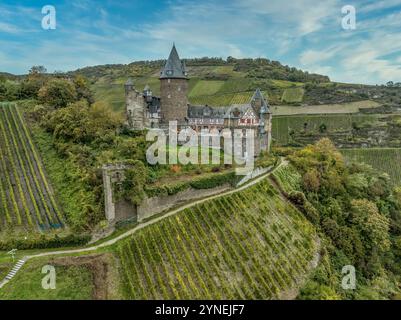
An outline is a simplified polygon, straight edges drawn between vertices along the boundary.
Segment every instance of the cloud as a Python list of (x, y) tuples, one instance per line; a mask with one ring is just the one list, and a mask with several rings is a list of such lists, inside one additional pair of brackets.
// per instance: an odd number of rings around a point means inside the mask
[(299, 0), (288, 2), (284, 2), (281, 0), (271, 0), (267, 1), (263, 0), (237, 0), (240, 6), (259, 15), (263, 15), (267, 16), (275, 22), (281, 25), (287, 25), (287, 27), (291, 28), (294, 36), (304, 36), (310, 33), (320, 30), (328, 21), (333, 16), (341, 9), (340, 0), (334, 0), (319, 1), (311, 0)]
[(363, 4), (360, 5), (358, 10), (361, 12), (372, 12), (391, 8), (399, 6), (401, 6), (401, 0), (383, 0), (377, 1), (379, 0), (373, 0), (375, 1), (369, 3)]
[(21, 28), (20, 30), (17, 26), (7, 23), (3, 22), (0, 22), (0, 33), (9, 33), (13, 34), (21, 32)]
[(339, 65), (342, 72), (342, 77), (351, 82), (360, 82), (369, 83), (393, 81), (401, 81), (401, 66), (397, 60), (385, 58), (401, 51), (401, 34), (386, 34), (382, 32), (378, 32), (368, 39), (361, 40), (353, 46), (351, 44), (343, 50), (341, 59)]
[(223, 57), (265, 57), (309, 71), (325, 74), (338, 81), (374, 83), (400, 79), (401, 10), (395, 10), (401, 4), (401, 0), (359, 0), (357, 6), (357, 30), (347, 31), (341, 29), (342, 6), (348, 4), (348, 0), (296, 0), (289, 2), (278, 0), (228, 0), (220, 1), (204, 0), (200, 1), (188, 0), (163, 1), (150, 5), (144, 2), (126, 2), (110, 0), (82, 0), (62, 1), (54, 0), (58, 14), (57, 31), (47, 33), (40, 28), (41, 6), (13, 6), (0, 4), (1, 19), (0, 26), (2, 53), (0, 61), (0, 70), (22, 73), (34, 64), (45, 64), (49, 70), (60, 69), (67, 70), (88, 65), (112, 63), (128, 63), (134, 60), (166, 58), (174, 40), (182, 57), (216, 56)]
[(322, 51), (314, 50), (310, 50), (310, 49), (304, 52), (300, 55), (300, 60), (301, 64), (305, 66), (309, 66), (314, 64), (323, 62), (333, 57), (339, 49), (340, 48), (333, 48), (326, 50)]

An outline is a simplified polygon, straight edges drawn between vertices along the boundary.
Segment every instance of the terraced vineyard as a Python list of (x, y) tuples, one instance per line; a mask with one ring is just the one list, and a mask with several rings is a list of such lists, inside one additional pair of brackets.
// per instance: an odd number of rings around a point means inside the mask
[(314, 229), (301, 214), (282, 198), (269, 182), (265, 180), (245, 190), (204, 202), (158, 222), (143, 229), (127, 240), (120, 242), (116, 249), (121, 262), (124, 291), (127, 299), (272, 299), (289, 296), (290, 289), (296, 288), (311, 268), (311, 262), (316, 255), (317, 248)]
[(369, 149), (347, 149), (341, 150), (347, 160), (361, 163), (362, 162), (370, 165), (374, 168), (381, 171), (388, 173), (390, 177), (391, 181), (394, 185), (401, 186), (401, 149), (397, 148), (373, 148)]
[(274, 139), (281, 145), (285, 145), (289, 143), (291, 130), (297, 133), (304, 131), (306, 127), (306, 132), (318, 132), (320, 126), (324, 124), (328, 133), (334, 133), (338, 131), (351, 131), (354, 123), (358, 124), (369, 123), (373, 124), (378, 120), (378, 115), (343, 114), (338, 115), (317, 115), (283, 116), (279, 116), (273, 117), (272, 126), (272, 134)]
[(29, 229), (44, 230), (63, 227), (63, 219), (62, 214), (57, 205), (50, 185), (48, 181), (42, 164), (27, 127), (17, 107), (13, 104), (1, 103), (0, 108), (0, 172), (1, 177), (0, 192), (0, 231), (6, 227), (24, 227)]

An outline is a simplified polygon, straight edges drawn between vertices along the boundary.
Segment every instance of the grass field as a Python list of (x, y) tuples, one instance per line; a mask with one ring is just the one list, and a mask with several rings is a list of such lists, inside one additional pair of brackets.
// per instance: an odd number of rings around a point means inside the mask
[(47, 275), (42, 273), (43, 266), (47, 265), (48, 261), (42, 260), (36, 260), (30, 262), (17, 274), (13, 280), (0, 290), (0, 300), (87, 300), (92, 299), (93, 286), (92, 273), (86, 265), (76, 266), (55, 266), (56, 276), (56, 289), (45, 290), (42, 286), (42, 279)]
[(394, 185), (401, 186), (401, 149), (395, 148), (376, 148), (374, 149), (346, 149), (341, 151), (344, 155), (348, 161), (361, 162), (371, 165), (375, 169), (388, 173), (390, 177), (391, 181)]
[(327, 133), (333, 133), (337, 131), (352, 130), (353, 123), (359, 124), (370, 123), (375, 123), (379, 119), (377, 115), (346, 114), (345, 114), (337, 115), (306, 115), (284, 116), (279, 116), (273, 117), (272, 128), (272, 135), (273, 137), (279, 145), (284, 145), (289, 143), (290, 139), (290, 134), (292, 131), (297, 132), (305, 131), (310, 132), (316, 132), (319, 130), (320, 126), (324, 124), (327, 128)]
[(50, 229), (55, 229), (63, 227), (63, 216), (55, 200), (52, 189), (46, 175), (43, 165), (26, 124), (15, 104), (1, 103), (0, 108), (0, 171), (1, 175), (0, 192), (0, 231), (4, 228), (11, 228), (18, 227), (42, 231)]
[(296, 288), (297, 284), (310, 269), (310, 263), (316, 253), (315, 232), (313, 228), (302, 215), (279, 196), (277, 192), (268, 182), (264, 181), (244, 191), (205, 202), (143, 229), (130, 238), (119, 243), (117, 250), (121, 263), (125, 297), (130, 299), (271, 299), (286, 296), (290, 290)]

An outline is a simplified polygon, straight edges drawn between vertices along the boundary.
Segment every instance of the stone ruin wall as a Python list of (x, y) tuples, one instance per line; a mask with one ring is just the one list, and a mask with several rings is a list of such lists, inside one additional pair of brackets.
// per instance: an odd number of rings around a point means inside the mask
[[(113, 196), (113, 184), (122, 182), (124, 178), (124, 171), (127, 167), (123, 165), (105, 165), (103, 168), (103, 175), (105, 202), (105, 215), (110, 224), (121, 221), (132, 220), (140, 222), (155, 215), (165, 212), (173, 208), (188, 202), (199, 200), (203, 198), (219, 194), (226, 191), (233, 189), (232, 185), (226, 184), (222, 185), (215, 188), (198, 190), (198, 189), (189, 188), (173, 195), (165, 195), (145, 198), (138, 207), (123, 199), (116, 201)], [(267, 168), (256, 168), (242, 179), (237, 186), (243, 185), (249, 181), (270, 171), (272, 167)]]

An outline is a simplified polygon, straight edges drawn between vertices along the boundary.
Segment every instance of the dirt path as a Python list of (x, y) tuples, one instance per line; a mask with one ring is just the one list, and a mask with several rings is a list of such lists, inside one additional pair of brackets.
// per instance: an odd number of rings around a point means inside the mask
[[(260, 182), (269, 176), (282, 166), (285, 166), (289, 163), (284, 159), (282, 157), (280, 164), (275, 168), (271, 171), (260, 176), (252, 180), (238, 188), (195, 201), (186, 205), (177, 208), (163, 215), (143, 223), (124, 233), (112, 239), (106, 241), (97, 245), (85, 248), (67, 250), (53, 251), (41, 253), (33, 255), (24, 256), (24, 260), (27, 261), (31, 259), (50, 256), (65, 255), (92, 252), (105, 247), (111, 246), (115, 244), (119, 241), (128, 237), (134, 234), (140, 230), (148, 226), (156, 223), (160, 221), (178, 213), (186, 209), (213, 199), (239, 192), (252, 186)], [(0, 288), (10, 281), (4, 280), (0, 282)]]

